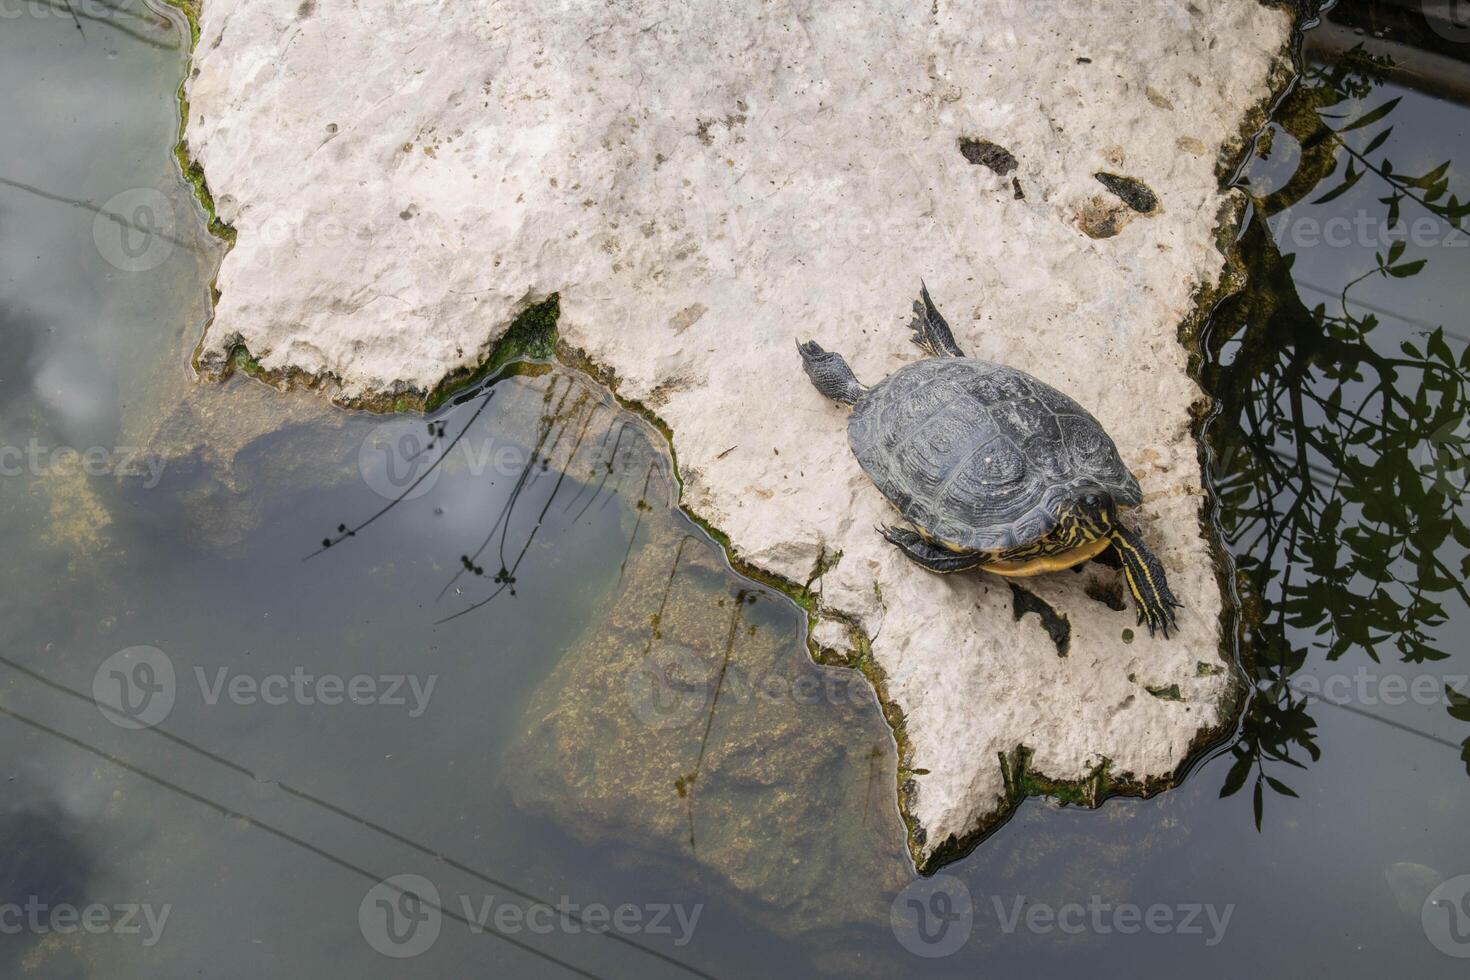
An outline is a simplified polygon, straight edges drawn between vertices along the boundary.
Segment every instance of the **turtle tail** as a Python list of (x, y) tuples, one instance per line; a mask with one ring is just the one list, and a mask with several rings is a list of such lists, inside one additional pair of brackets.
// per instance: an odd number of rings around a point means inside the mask
[(839, 353), (825, 351), (814, 341), (796, 344), (803, 361), (804, 369), (818, 391), (828, 398), (843, 404), (853, 405), (866, 389), (858, 381), (843, 357)]
[(1147, 625), (1151, 636), (1158, 629), (1162, 629), (1167, 639), (1171, 627), (1177, 629), (1174, 609), (1181, 606), (1169, 588), (1162, 565), (1136, 532), (1119, 523), (1114, 525), (1110, 538), (1115, 550), (1122, 561), (1126, 583), (1138, 609), (1139, 623)]

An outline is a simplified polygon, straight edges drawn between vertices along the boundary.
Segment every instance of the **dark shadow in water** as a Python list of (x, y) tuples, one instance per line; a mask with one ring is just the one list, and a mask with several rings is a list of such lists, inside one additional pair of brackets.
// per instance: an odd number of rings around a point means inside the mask
[[(600, 499), (602, 508), (619, 494), (629, 467), (638, 465), (645, 455), (623, 441), (630, 423), (625, 413), (586, 382), (564, 373), (552, 375), (545, 391), (535, 441), (519, 470), (508, 498), (475, 548), (457, 557), (458, 568), (438, 593), (438, 600), (464, 593), (464, 580), (488, 578), (493, 586), (489, 593), (436, 621), (438, 625), (479, 610), (504, 594), (516, 596), (517, 573), (558, 499), (571, 492), (557, 513), (574, 524)], [(400, 449), (403, 463), (417, 474), (398, 491), (398, 495), (365, 519), (338, 525), (334, 536), (322, 539), (320, 546), (302, 560), (310, 560), (358, 535), (415, 494), (419, 487), (438, 471), (471, 432), (494, 397), (502, 376), (492, 380), (483, 395), (457, 398), (445, 418), (425, 420), (426, 440)], [(642, 486), (634, 506), (636, 517), (619, 575), (626, 570), (627, 558), (636, 545), (644, 516), (652, 509), (647, 497), (656, 475), (667, 485), (673, 485), (662, 456), (655, 455), (640, 469)], [(553, 473), (555, 482), (519, 544), (512, 542), (515, 515), (526, 491)], [(479, 401), (462, 426), (456, 417), (465, 403)], [(485, 554), (494, 554), (493, 574), (486, 575)], [(458, 431), (445, 443), (445, 433), (451, 428)], [(588, 434), (599, 431), (601, 435), (589, 444)], [(529, 370), (544, 371), (545, 365), (533, 364)], [(593, 458), (590, 464), (583, 459), (590, 449)]]
[[(37, 804), (24, 804), (0, 813), (0, 894), (0, 908), (12, 909), (17, 915), (28, 915), (27, 909), (34, 907), (42, 910), (42, 915), (63, 905), (84, 907), (92, 901), (89, 891), (96, 876), (96, 858), (82, 843), (84, 836), (77, 820), (51, 801)], [(0, 963), (17, 968), (9, 975), (20, 975), (27, 954), (46, 939), (46, 933), (23, 928), (0, 943)], [(16, 919), (7, 924), (14, 928)]]
[[(25, 908), (28, 897), (51, 906), (65, 902), (81, 906), (86, 885), (94, 876), (93, 861), (76, 842), (82, 838), (73, 822), (49, 805), (43, 818), (30, 808), (0, 814), (0, 872), (0, 904)], [(0, 705), (0, 715), (88, 754), (226, 818), (247, 822), (255, 829), (340, 868), (376, 886), (399, 887), (378, 874), (255, 816), (241, 812), (30, 716)], [(450, 857), (433, 848), (382, 825), (358, 812), (351, 811), (283, 781), (271, 783), (285, 794), (365, 828), (480, 881), (535, 904), (550, 907), (550, 901)], [(597, 980), (602, 978), (496, 928), (481, 929), (449, 905), (436, 903), (421, 895), (412, 898), (475, 932), (506, 942), (527, 953), (577, 975)], [(565, 913), (586, 929), (705, 980), (717, 980), (712, 975), (633, 938), (612, 931), (595, 929), (574, 909)], [(160, 726), (150, 726), (148, 732), (258, 783), (263, 777), (229, 758), (212, 753)], [(63, 685), (2, 656), (0, 663), (58, 692), (98, 708), (99, 704), (88, 694)], [(17, 957), (27, 951), (13, 943), (7, 944)]]
[[(1295, 797), (1282, 774), (1320, 758), (1310, 701), (1324, 701), (1460, 749), (1470, 772), (1470, 737), (1461, 746), (1305, 690), (1293, 678), (1314, 655), (1331, 663), (1352, 650), (1378, 661), (1394, 654), (1402, 663), (1425, 664), (1450, 656), (1436, 646), (1435, 631), (1449, 622), (1445, 601), (1470, 602), (1463, 582), (1470, 569), (1470, 532), (1461, 515), (1470, 468), (1465, 417), (1470, 348), (1455, 357), (1440, 326), (1398, 345), (1379, 331), (1378, 317), (1349, 294), (1365, 280), (1408, 280), (1424, 271), (1428, 259), (1405, 260), (1404, 238), (1386, 241), (1370, 269), (1343, 285), (1334, 299), (1307, 306), (1291, 273), (1296, 255), (1283, 255), (1264, 220), (1295, 205), (1326, 206), (1366, 180), (1380, 193), (1374, 225), (1406, 237), (1407, 220), (1433, 215), (1445, 233), (1463, 229), (1470, 205), (1449, 192), (1449, 160), (1421, 173), (1404, 173), (1391, 162), (1393, 114), (1401, 98), (1376, 97), (1391, 67), (1356, 48), (1330, 64), (1306, 66), (1300, 82), (1273, 114), (1274, 123), (1301, 146), (1300, 162), (1279, 190), (1252, 198), (1255, 212), (1240, 241), (1250, 283), (1218, 307), (1202, 338), (1202, 384), (1217, 402), (1207, 433), (1223, 534), (1231, 551), (1246, 625), (1243, 644), (1254, 687), (1221, 796), (1235, 794), (1254, 775), (1254, 817), (1260, 829), (1265, 789)], [(1470, 701), (1449, 689), (1445, 694), (1451, 716), (1470, 722)], [(1459, 547), (1447, 560), (1448, 541)]]

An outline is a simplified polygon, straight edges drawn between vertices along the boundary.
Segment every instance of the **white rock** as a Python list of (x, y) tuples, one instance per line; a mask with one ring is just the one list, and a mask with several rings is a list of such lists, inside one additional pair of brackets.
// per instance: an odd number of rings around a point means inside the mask
[[(238, 241), (220, 268), (218, 309), (201, 351), (208, 367), (241, 340), (268, 370), (334, 375), (348, 398), (433, 386), (451, 371), (475, 365), (521, 308), (560, 292), (562, 338), (617, 374), (620, 395), (645, 403), (672, 427), (690, 509), (730, 535), (740, 560), (805, 583), (822, 553), (843, 555), (821, 582), (823, 610), (848, 616), (868, 634), (886, 698), (902, 709), (910, 752), (918, 859), (989, 822), (1006, 806), (999, 756), (1028, 746), (1036, 769), (1055, 779), (1081, 780), (1103, 763), (1138, 780), (1168, 778), (1199, 733), (1226, 723), (1231, 682), (1219, 651), (1220, 596), (1201, 524), (1201, 477), (1187, 409), (1199, 397), (1176, 333), (1197, 288), (1218, 276), (1216, 160), (1267, 91), (1290, 27), (1287, 14), (1249, 0), (1046, 2), (751, 4), (722, 0), (604, 3), (475, 0), (348, 5), (296, 0), (207, 0), (189, 88), (188, 140)], [(916, 355), (904, 325), (922, 276), (969, 353), (1021, 367), (1075, 396), (1106, 425), (1146, 491), (1137, 519), (1185, 604), (1175, 638), (1121, 640), (1135, 618), (1084, 595), (1085, 583), (1115, 578), (1097, 567), (1028, 583), (1071, 622), (1070, 654), (1061, 658), (1034, 615), (1015, 621), (1008, 585), (980, 574), (940, 578), (913, 567), (872, 531), (894, 513), (857, 467), (845, 443), (845, 416), (804, 379), (793, 341), (810, 337), (847, 355), (861, 378), (874, 382)], [(1101, 170), (1141, 179), (1160, 197), (1157, 214), (1129, 212), (1093, 178)], [(1004, 178), (960, 155), (959, 138), (989, 139), (1014, 153), (1020, 167)], [(1079, 230), (1085, 214), (1119, 223), (1116, 236), (1095, 240)], [(1180, 701), (1148, 695), (1177, 684)]]

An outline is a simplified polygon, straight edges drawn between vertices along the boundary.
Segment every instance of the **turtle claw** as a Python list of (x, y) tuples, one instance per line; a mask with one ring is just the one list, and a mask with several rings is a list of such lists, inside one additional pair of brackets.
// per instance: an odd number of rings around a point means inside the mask
[(1162, 630), (1165, 639), (1169, 638), (1171, 629), (1178, 629), (1176, 617), (1173, 612), (1173, 608), (1182, 608), (1182, 604), (1176, 601), (1172, 597), (1159, 603), (1157, 608), (1139, 608), (1139, 623), (1147, 625), (1151, 637), (1155, 635), (1157, 630)]

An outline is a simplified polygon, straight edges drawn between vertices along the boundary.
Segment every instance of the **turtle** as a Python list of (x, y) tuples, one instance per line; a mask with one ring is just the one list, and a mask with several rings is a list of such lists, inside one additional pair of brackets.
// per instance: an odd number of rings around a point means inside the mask
[(1119, 559), (1141, 623), (1168, 636), (1180, 604), (1170, 590), (1162, 564), (1118, 514), (1142, 503), (1140, 486), (1099, 421), (1072, 398), (1018, 368), (965, 356), (922, 282), (913, 308), (912, 341), (929, 356), (907, 364), (870, 388), (860, 383), (840, 353), (826, 351), (813, 340), (797, 344), (806, 374), (821, 395), (852, 408), (847, 427), (849, 445), (865, 473), (912, 527), (882, 526), (878, 532), (916, 564), (938, 574), (976, 569), (1009, 577), (1027, 577), (1077, 566), (1111, 548)]

